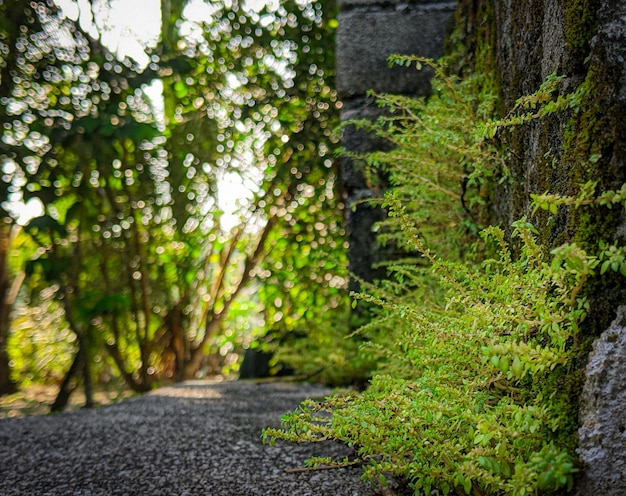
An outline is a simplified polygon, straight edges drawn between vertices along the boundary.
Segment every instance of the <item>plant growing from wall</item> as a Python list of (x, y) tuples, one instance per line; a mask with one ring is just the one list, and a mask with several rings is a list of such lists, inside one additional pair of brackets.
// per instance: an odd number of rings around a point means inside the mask
[[(439, 197), (443, 184), (436, 160), (420, 170), (427, 150), (453, 150), (452, 160), (443, 160), (441, 170), (453, 172), (444, 189), (475, 187), (464, 202), (478, 207), (494, 180), (507, 180), (499, 156), (488, 138), (496, 135), (500, 127), (516, 126), (563, 111), (574, 111), (584, 96), (584, 88), (563, 96), (558, 95), (559, 76), (550, 76), (536, 93), (520, 99), (513, 113), (500, 120), (465, 120), (464, 91), (475, 93), (471, 86), (448, 79), (442, 82), (442, 71), (435, 70), (434, 97), (419, 103), (418, 113), (406, 112), (406, 99), (395, 99), (395, 109), (406, 117), (374, 129), (394, 134), (395, 149), (389, 154), (367, 157), (370, 165), (387, 164), (395, 189), (386, 199), (396, 240), (421, 258), (418, 263), (399, 263), (390, 267), (395, 280), (367, 288), (367, 293), (355, 297), (379, 305), (380, 316), (362, 330), (366, 334), (377, 327), (395, 331), (383, 345), (374, 341), (367, 346), (385, 357), (366, 392), (333, 396), (322, 402), (307, 401), (298, 410), (284, 417), (285, 430), (267, 429), (264, 433), (266, 440), (313, 441), (336, 439), (355, 448), (355, 458), (340, 460), (310, 459), (309, 466), (363, 464), (365, 477), (384, 485), (389, 474), (407, 478), (418, 495), (435, 489), (444, 494), (544, 494), (571, 490), (576, 469), (576, 398), (579, 386), (578, 360), (584, 348), (581, 330), (590, 308), (585, 292), (586, 282), (600, 274), (624, 270), (624, 250), (605, 242), (595, 254), (572, 242), (551, 249), (539, 244), (535, 227), (525, 217), (514, 224), (510, 243), (501, 228), (486, 227), (473, 251), (450, 248), (468, 244), (480, 225), (466, 222), (476, 217), (460, 206), (462, 195), (456, 196), (457, 217), (466, 220), (450, 224), (440, 221), (442, 209), (454, 196)], [(595, 183), (581, 184), (578, 195), (535, 194), (533, 207), (553, 214), (562, 208), (609, 207), (624, 204), (623, 190), (596, 193)], [(440, 101), (460, 103), (451, 113)], [(397, 171), (393, 160), (404, 156)], [(469, 108), (481, 108), (476, 99)], [(438, 215), (424, 216), (429, 209)]]
[[(464, 244), (489, 223), (487, 208), (491, 194), (490, 182), (506, 176), (504, 161), (484, 137), (484, 131), (475, 123), (487, 121), (492, 115), (495, 100), (485, 76), (475, 75), (462, 80), (446, 72), (445, 64), (414, 56), (392, 56), (389, 63), (433, 71), (432, 92), (428, 98), (415, 98), (399, 95), (373, 95), (386, 113), (375, 122), (360, 120), (349, 123), (370, 132), (390, 143), (390, 150), (359, 155), (345, 151), (341, 152), (361, 161), (367, 178), (373, 183), (382, 175), (388, 180), (397, 198), (405, 204), (407, 213), (420, 228), (422, 234), (442, 248), (446, 244), (446, 255), (457, 257)], [(403, 235), (395, 236), (398, 221), (390, 218), (379, 227), (381, 241), (403, 242)]]
[[(403, 273), (441, 286), (447, 297), (437, 305), (424, 304), (419, 288), (401, 297), (383, 290), (361, 297), (385, 307), (385, 317), (397, 327), (396, 346), (386, 351), (390, 359), (364, 393), (332, 397), (321, 403), (311, 402), (284, 418), (287, 431), (266, 430), (265, 435), (294, 441), (336, 439), (355, 447), (358, 461), (364, 464), (364, 476), (384, 482), (384, 474), (407, 476), (416, 492), (438, 489), (445, 494), (530, 494), (571, 485), (574, 468), (573, 451), (575, 440), (568, 385), (563, 382), (574, 355), (571, 348), (585, 314), (585, 300), (577, 290), (598, 262), (573, 245), (555, 252), (551, 261), (535, 243), (530, 223), (516, 223), (516, 236), (524, 243), (521, 259), (513, 261), (502, 231), (493, 227), (484, 232), (485, 240), (498, 246), (498, 255), (477, 267), (442, 261), (428, 250), (409, 217), (397, 203), (392, 210), (414, 247), (432, 263), (432, 272), (415, 267), (412, 272), (405, 267)], [(309, 461), (314, 466), (330, 460), (320, 459)]]

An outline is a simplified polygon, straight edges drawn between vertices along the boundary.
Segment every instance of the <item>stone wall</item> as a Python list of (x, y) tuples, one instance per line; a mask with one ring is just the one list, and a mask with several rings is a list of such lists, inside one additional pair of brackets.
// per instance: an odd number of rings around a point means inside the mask
[[(507, 163), (512, 179), (497, 187), (492, 220), (506, 229), (517, 219), (527, 215), (538, 228), (542, 243), (551, 248), (570, 241), (597, 252), (599, 239), (626, 244), (626, 217), (619, 208), (575, 209), (561, 207), (555, 217), (544, 215), (532, 216), (529, 194), (548, 192), (574, 196), (583, 183), (592, 180), (598, 183), (597, 191), (620, 188), (626, 181), (626, 0), (460, 0), (457, 20), (464, 29), (465, 41), (473, 52), (468, 58), (478, 71), (486, 67), (495, 71), (501, 105), (500, 115), (510, 114), (519, 96), (534, 93), (551, 73), (565, 76), (558, 91), (563, 95), (582, 87), (585, 91), (577, 109), (565, 112), (505, 131), (498, 137), (507, 153)], [(586, 382), (581, 400), (580, 459), (582, 468), (576, 493), (581, 496), (601, 492), (607, 496), (626, 495), (626, 481), (624, 417), (626, 401), (624, 347), (624, 307), (610, 327), (619, 306), (626, 299), (626, 284), (623, 277), (607, 275), (587, 288), (590, 308), (581, 343), (590, 343), (598, 334), (586, 371)], [(580, 355), (583, 366), (586, 356)]]
[[(590, 180), (598, 181), (598, 190), (619, 189), (626, 179), (626, 0), (532, 0), (521, 2), (514, 0), (493, 1), (494, 52), (504, 116), (512, 109), (517, 98), (535, 92), (550, 73), (566, 76), (559, 89), (564, 95), (583, 85), (587, 92), (577, 111), (566, 112), (513, 129), (501, 136), (503, 144), (509, 153), (508, 166), (512, 176), (511, 181), (500, 186), (497, 192), (494, 213), (495, 222), (505, 227), (523, 216), (530, 216), (530, 194), (549, 192), (574, 196), (583, 184)], [(623, 219), (618, 209), (580, 210), (561, 208), (555, 218), (549, 218), (547, 214), (533, 219), (541, 234), (541, 242), (552, 248), (573, 240), (585, 248), (596, 250), (599, 239), (626, 241)], [(609, 284), (594, 288), (592, 306), (593, 310), (588, 321), (591, 333), (598, 334), (607, 327), (614, 317), (616, 308), (626, 295), (623, 281), (617, 279)], [(597, 161), (590, 160), (591, 156), (600, 157)]]
[[(405, 94), (418, 96), (429, 93), (429, 73), (389, 66), (386, 58), (392, 54), (417, 55), (436, 58), (442, 55), (446, 30), (456, 6), (456, 2), (414, 1), (410, 3), (398, 0), (342, 0), (339, 4), (339, 25), (337, 35), (337, 87), (343, 106), (341, 117), (343, 121), (363, 118), (376, 119), (379, 114), (378, 108), (367, 95), (369, 91)], [(346, 193), (350, 271), (366, 281), (385, 277), (384, 270), (372, 268), (380, 261), (388, 257), (375, 242), (371, 227), (385, 215), (381, 209), (363, 202), (369, 198), (379, 196), (381, 192), (372, 190), (372, 185), (367, 184), (359, 167), (353, 160), (344, 159), (342, 165), (343, 180)], [(344, 134), (343, 146), (351, 151), (364, 152), (378, 149), (383, 145), (364, 133), (348, 128)], [(359, 285), (353, 280), (350, 289), (357, 290)]]
[[(496, 73), (501, 103), (500, 114), (507, 115), (513, 108), (518, 97), (535, 92), (551, 73), (565, 76), (559, 89), (562, 95), (581, 87), (586, 90), (577, 110), (561, 113), (504, 132), (499, 138), (508, 153), (507, 162), (512, 181), (501, 184), (496, 191), (493, 215), (494, 222), (506, 228), (523, 216), (528, 216), (539, 229), (541, 242), (550, 247), (573, 241), (596, 252), (599, 239), (626, 243), (625, 217), (621, 210), (560, 208), (555, 218), (547, 215), (531, 216), (530, 194), (549, 192), (567, 195), (575, 195), (582, 184), (590, 180), (598, 181), (598, 191), (620, 188), (626, 181), (626, 0), (460, 0), (457, 20), (464, 29), (466, 43), (474, 51), (469, 58), (479, 70), (486, 65)], [(603, 334), (594, 343), (586, 373), (586, 382), (581, 400), (580, 459), (582, 468), (576, 494), (583, 496), (601, 491), (606, 496), (626, 495), (626, 439), (624, 428), (626, 362), (623, 358), (625, 312), (622, 307), (618, 319), (609, 327), (626, 296), (626, 285), (622, 276), (605, 277), (588, 289), (590, 309), (581, 341), (589, 343), (595, 335)], [(481, 45), (490, 47), (486, 52), (475, 49)], [(583, 366), (586, 356), (580, 355)]]
[(626, 362), (626, 307), (622, 306), (618, 310), (618, 317), (594, 344), (586, 370), (586, 381), (581, 400), (581, 412), (578, 453), (584, 468), (578, 483), (577, 494), (581, 496), (600, 494), (607, 496), (623, 496), (626, 492), (626, 374), (624, 369)]

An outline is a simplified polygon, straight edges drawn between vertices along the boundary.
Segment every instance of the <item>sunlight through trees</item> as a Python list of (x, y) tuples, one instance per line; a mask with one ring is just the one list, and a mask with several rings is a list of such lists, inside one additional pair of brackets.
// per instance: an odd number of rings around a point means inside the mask
[[(270, 330), (277, 339), (309, 322), (314, 326), (328, 318), (328, 309), (346, 306), (343, 232), (332, 150), (339, 105), (333, 86), (334, 7), (329, 4), (286, 1), (263, 6), (221, 1), (191, 15), (185, 0), (162, 0), (159, 38), (135, 59), (109, 42), (108, 10), (120, 2), (63, 2), (64, 9), (51, 2), (0, 2), (0, 118), (3, 128), (0, 146), (2, 241), (0, 272), (2, 305), (0, 337), (0, 388), (11, 390), (11, 377), (34, 381), (52, 377), (62, 385), (55, 407), (61, 409), (78, 381), (83, 383), (89, 404), (91, 382), (119, 378), (136, 391), (146, 391), (162, 379), (175, 380), (236, 370), (237, 354)], [(54, 366), (10, 357), (27, 340), (41, 341), (55, 332), (62, 342), (48, 345), (51, 353), (60, 355)], [(20, 228), (16, 202), (40, 202), (43, 211)], [(37, 323), (32, 317), (39, 307), (53, 309), (58, 318)], [(20, 368), (10, 377), (9, 365)]]

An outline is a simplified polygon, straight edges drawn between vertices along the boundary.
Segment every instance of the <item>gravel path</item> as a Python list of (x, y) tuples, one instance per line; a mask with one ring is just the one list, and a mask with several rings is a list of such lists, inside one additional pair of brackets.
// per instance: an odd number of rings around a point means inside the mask
[(357, 467), (313, 472), (285, 473), (284, 469), (302, 466), (307, 457), (345, 451), (344, 446), (296, 445), (277, 442), (274, 447), (264, 446), (260, 439), (261, 428), (278, 425), (282, 414), (293, 409), (306, 397), (323, 397), (331, 391), (317, 386), (287, 383), (257, 383), (240, 381), (222, 383), (190, 382), (169, 387), (107, 407), (55, 415), (0, 420), (0, 496), (21, 495), (93, 496), (98, 495), (194, 496), (199, 495), (234, 496), (276, 495), (285, 496), (372, 496), (376, 494), (373, 488), (360, 480), (361, 469)]

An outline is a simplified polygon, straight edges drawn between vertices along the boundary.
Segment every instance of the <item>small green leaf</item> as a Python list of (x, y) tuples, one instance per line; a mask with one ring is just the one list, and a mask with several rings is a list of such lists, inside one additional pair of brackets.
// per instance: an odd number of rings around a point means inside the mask
[(521, 359), (516, 355), (513, 360), (512, 366), (512, 370), (515, 375), (519, 377), (521, 374), (523, 369)]
[(601, 158), (603, 156), (599, 153), (595, 153), (597, 154), (592, 154), (589, 158), (589, 162), (590, 162), (594, 164), (598, 162)]
[(467, 478), (464, 480), (463, 487), (466, 494), (470, 494), (472, 490), (472, 483), (471, 479)]
[(508, 372), (509, 368), (509, 362), (507, 358), (505, 357), (503, 357), (499, 360), (498, 367), (502, 372), (506, 374)]
[(386, 488), (388, 485), (386, 478), (383, 474), (380, 474), (378, 480), (379, 486), (382, 488)]

